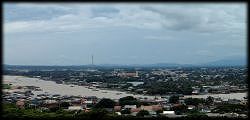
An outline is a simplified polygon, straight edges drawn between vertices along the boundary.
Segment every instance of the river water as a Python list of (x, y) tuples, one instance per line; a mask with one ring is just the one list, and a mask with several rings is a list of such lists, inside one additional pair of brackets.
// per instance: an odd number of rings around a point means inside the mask
[[(141, 97), (146, 97), (150, 99), (154, 98), (154, 96), (136, 95), (131, 94), (124, 92), (108, 90), (104, 90), (94, 91), (91, 89), (89, 89), (84, 86), (70, 85), (62, 84), (58, 84), (53, 81), (47, 81), (36, 78), (31, 78), (20, 76), (4, 76), (3, 78), (4, 82), (10, 83), (15, 86), (35, 86), (39, 87), (44, 91), (33, 91), (33, 92), (35, 95), (44, 93), (46, 92), (50, 94), (70, 95), (75, 95), (75, 96), (79, 95), (84, 96), (96, 96), (99, 98), (105, 98), (118, 99), (122, 97), (128, 96)], [(121, 94), (116, 94), (118, 93), (123, 93)], [(75, 87), (70, 87), (73, 86)]]
[[(70, 95), (74, 95), (89, 96), (96, 96), (99, 98), (105, 98), (118, 99), (122, 97), (128, 96), (139, 97), (148, 97), (146, 98), (151, 99), (155, 98), (155, 96), (141, 95), (134, 95), (129, 93), (117, 91), (108, 90), (104, 90), (94, 91), (91, 89), (86, 88), (85, 86), (81, 86), (73, 85), (75, 87), (72, 87), (72, 85), (58, 84), (53, 81), (47, 81), (36, 78), (30, 78), (22, 76), (5, 76), (7, 75), (3, 76), (3, 82), (6, 83), (11, 83), (12, 85), (19, 86), (35, 86), (39, 87), (44, 91), (33, 91), (33, 92), (35, 95), (44, 93), (46, 92), (50, 94)], [(238, 99), (242, 100), (247, 94), (246, 92), (244, 93), (237, 93), (223, 94), (219, 94), (199, 95), (187, 95), (183, 97), (203, 98), (207, 98), (209, 96), (216, 97), (220, 97), (223, 99)], [(121, 94), (116, 94), (118, 93), (123, 93)]]

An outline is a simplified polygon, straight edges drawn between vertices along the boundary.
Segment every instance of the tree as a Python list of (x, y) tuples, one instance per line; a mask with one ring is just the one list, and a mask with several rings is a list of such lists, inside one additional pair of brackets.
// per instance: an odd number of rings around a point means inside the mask
[(187, 114), (187, 117), (192, 118), (207, 118), (208, 116), (204, 113), (201, 112), (197, 110), (191, 110), (193, 111), (189, 111)]
[(101, 101), (97, 103), (94, 107), (97, 108), (114, 108), (115, 104), (116, 104), (115, 101), (112, 100), (107, 98), (103, 98), (102, 100), (101, 98)]
[(205, 101), (207, 105), (211, 105), (214, 101), (214, 98), (210, 96), (208, 96)]
[(62, 102), (60, 105), (61, 108), (68, 108), (70, 106), (69, 102)]
[(128, 109), (125, 109), (121, 111), (121, 114), (130, 114), (132, 112)]
[(185, 98), (185, 103), (188, 105), (195, 105), (195, 106), (199, 105), (199, 104), (204, 102), (203, 99), (195, 98), (187, 98), (186, 100)]
[(142, 110), (140, 111), (135, 115), (137, 116), (141, 116), (142, 117), (146, 115), (149, 115), (149, 112), (146, 110)]
[(172, 96), (169, 98), (169, 102), (172, 103), (177, 103), (179, 99), (179, 96)]
[(137, 99), (132, 96), (125, 96), (127, 97), (120, 98), (119, 101), (119, 105), (123, 106), (126, 105), (135, 105), (139, 106), (140, 104), (140, 103)]
[(177, 114), (181, 114), (186, 112), (188, 107), (185, 105), (177, 105), (179, 106), (175, 106), (170, 109), (174, 110), (176, 113)]

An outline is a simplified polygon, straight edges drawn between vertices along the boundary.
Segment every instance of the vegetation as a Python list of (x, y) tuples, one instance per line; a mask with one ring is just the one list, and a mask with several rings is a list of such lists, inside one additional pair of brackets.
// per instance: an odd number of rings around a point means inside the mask
[(232, 104), (223, 104), (225, 105), (221, 105), (216, 108), (212, 110), (212, 112), (227, 113), (232, 113), (230, 112), (239, 113), (244, 113), (244, 111), (248, 111), (248, 109), (247, 105)]
[(125, 96), (127, 97), (120, 98), (119, 101), (119, 105), (123, 106), (126, 105), (135, 105), (140, 106), (140, 102), (135, 98), (132, 96)]
[(208, 117), (206, 114), (197, 110), (192, 110), (187, 112), (187, 117), (196, 118), (204, 118)]
[(192, 105), (197, 106), (197, 105), (205, 103), (205, 100), (200, 98), (187, 98), (186, 100), (185, 98), (185, 103), (188, 105)]
[(169, 103), (177, 103), (179, 99), (179, 96), (171, 96), (169, 99)]
[(130, 114), (132, 112), (128, 109), (125, 109), (121, 111), (121, 114)]
[(3, 84), (3, 89), (10, 89), (11, 87), (11, 85), (7, 84)]
[(192, 83), (189, 81), (183, 80), (179, 80), (178, 82), (171, 80), (167, 81), (169, 82), (161, 82), (145, 83), (146, 84), (142, 87), (148, 91), (147, 94), (154, 95), (154, 94), (158, 94), (162, 95), (170, 93), (184, 94), (188, 95), (192, 94), (192, 85), (191, 87)]
[(101, 101), (97, 103), (94, 107), (95, 108), (114, 108), (115, 103), (116, 104), (113, 100), (105, 98), (104, 98), (102, 99), (101, 100)]
[(135, 115), (138, 116), (143, 117), (150, 114), (149, 113), (147, 110), (142, 110), (140, 111)]
[[(177, 120), (184, 120), (182, 119), (189, 120), (198, 119), (207, 120), (220, 119), (225, 120), (234, 119), (232, 118), (228, 118), (224, 117), (218, 118), (211, 118), (204, 116), (204, 114), (196, 111), (192, 111), (188, 116), (189, 117), (181, 118), (168, 118), (163, 116), (155, 118), (151, 117), (143, 118), (141, 118), (141, 116), (148, 115), (148, 111), (145, 111), (139, 112), (137, 117), (131, 116), (119, 116), (112, 114), (108, 113), (106, 110), (102, 109), (94, 109), (89, 112), (85, 112), (81, 111), (80, 112), (70, 111), (65, 111), (61, 109), (60, 109), (55, 112), (47, 111), (43, 111), (40, 109), (20, 109), (15, 106), (15, 104), (3, 104), (2, 118), (5, 120), (18, 120), (22, 119), (27, 120), (36, 120), (34, 119), (43, 120), (54, 120), (58, 119), (63, 120), (70, 120), (68, 119), (77, 120), (92, 120), (90, 119), (99, 120), (132, 120), (130, 119), (151, 120), (157, 119), (164, 120), (172, 120), (170, 119)], [(243, 118), (236, 118), (237, 120), (241, 119), (245, 119)], [(190, 114), (192, 113), (195, 114), (195, 115)]]

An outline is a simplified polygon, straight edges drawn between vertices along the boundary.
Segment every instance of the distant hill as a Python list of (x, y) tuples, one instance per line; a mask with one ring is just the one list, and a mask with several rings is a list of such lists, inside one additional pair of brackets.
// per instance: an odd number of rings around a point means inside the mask
[(240, 58), (229, 58), (215, 61), (209, 62), (202, 64), (200, 65), (207, 66), (246, 66), (247, 64), (247, 59), (242, 57), (238, 57)]
[(94, 68), (98, 67), (103, 68), (128, 68), (139, 67), (158, 68), (177, 67), (191, 67), (210, 66), (246, 66), (247, 64), (247, 59), (246, 59), (243, 57), (230, 57), (232, 58), (228, 58), (210, 62), (199, 64), (183, 64), (169, 63), (165, 63), (147, 64), (132, 64), (128, 65), (116, 64), (108, 64), (90, 65), (71, 65), (65, 66), (67, 65), (62, 66), (58, 66), (56, 65), (52, 66), (44, 65), (9, 65), (5, 64), (3, 65), (4, 69), (8, 69), (6, 68), (13, 69), (29, 69), (33, 70), (48, 69), (79, 69)]

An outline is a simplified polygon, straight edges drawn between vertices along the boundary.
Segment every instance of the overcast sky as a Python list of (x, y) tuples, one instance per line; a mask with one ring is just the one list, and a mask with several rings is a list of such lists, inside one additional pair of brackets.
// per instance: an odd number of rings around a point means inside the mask
[(85, 3), (69, 4), (50, 3), (46, 4), (24, 4), (4, 3), (4, 62), (6, 64), (35, 65), (74, 65), (91, 64), (91, 55), (94, 54), (94, 64), (140, 64), (163, 63), (197, 64), (233, 57), (246, 57), (247, 52), (246, 27), (247, 23), (246, 12), (246, 4), (230, 3), (222, 4), (210, 4), (180, 3), (176, 4), (172, 3), (163, 3), (159, 4), (153, 3), (147, 3), (131, 4), (119, 3), (114, 4), (108, 3), (104, 4), (98, 3), (89, 4)]

